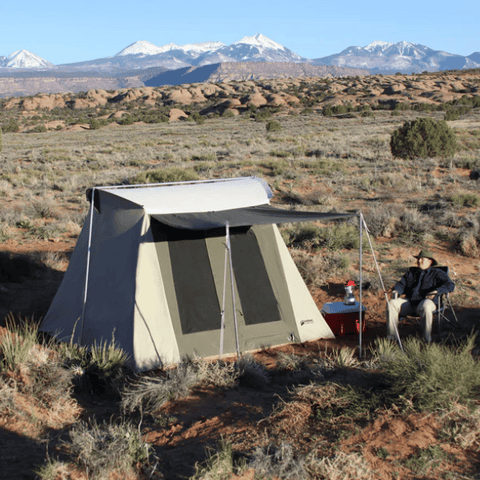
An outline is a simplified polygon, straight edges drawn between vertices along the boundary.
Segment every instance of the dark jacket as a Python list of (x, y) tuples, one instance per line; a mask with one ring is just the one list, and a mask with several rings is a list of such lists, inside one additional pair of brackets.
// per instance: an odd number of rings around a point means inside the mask
[(438, 297), (442, 294), (453, 292), (455, 286), (446, 272), (439, 268), (431, 267), (426, 269), (418, 290), (416, 290), (422, 270), (417, 267), (411, 267), (408, 271), (393, 288), (401, 295), (405, 294), (406, 298), (413, 304), (418, 304), (425, 298), (427, 294), (435, 290), (438, 292), (433, 301), (438, 304)]

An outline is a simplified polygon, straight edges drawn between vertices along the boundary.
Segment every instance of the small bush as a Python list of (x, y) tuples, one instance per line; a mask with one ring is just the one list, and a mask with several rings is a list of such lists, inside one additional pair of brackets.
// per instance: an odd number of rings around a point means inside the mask
[(27, 131), (27, 133), (43, 133), (47, 132), (47, 129), (45, 125), (44, 124), (40, 124)]
[(247, 466), (254, 469), (256, 474), (260, 474), (262, 478), (278, 478), (282, 480), (299, 479), (308, 478), (305, 463), (305, 459), (295, 455), (295, 451), (290, 444), (282, 442), (279, 446), (271, 445), (265, 448), (258, 448), (254, 453), (252, 461)]
[(430, 411), (452, 406), (456, 402), (464, 403), (476, 398), (480, 393), (480, 364), (472, 357), (471, 352), (475, 344), (475, 336), (470, 336), (465, 343), (450, 347), (433, 343), (427, 345), (415, 338), (406, 340), (403, 352), (397, 346), (387, 355), (378, 355), (379, 366), (385, 374), (389, 385), (389, 396), (399, 401), (403, 399), (421, 411)]
[(177, 368), (168, 371), (164, 378), (150, 377), (145, 377), (131, 383), (122, 394), (122, 409), (127, 412), (132, 412), (136, 410), (152, 413), (157, 410), (168, 401), (172, 400), (185, 396), (189, 394), (193, 386), (197, 384), (199, 380), (196, 370), (192, 365), (181, 365)]
[(233, 474), (240, 475), (246, 470), (246, 463), (244, 459), (236, 459), (231, 445), (223, 441), (220, 441), (216, 451), (207, 451), (207, 460), (201, 464), (197, 463), (195, 466), (195, 474), (189, 480), (216, 480), (232, 478)]
[(241, 357), (237, 364), (239, 385), (243, 387), (255, 389), (261, 389), (270, 383), (270, 380), (267, 369), (264, 364), (257, 362), (252, 355), (247, 354)]
[(473, 193), (458, 193), (451, 195), (450, 200), (454, 206), (460, 207), (465, 206), (480, 206), (480, 195)]
[(72, 455), (76, 457), (78, 463), (87, 470), (90, 478), (102, 478), (115, 472), (125, 478), (133, 473), (133, 466), (138, 463), (144, 464), (148, 462), (150, 453), (150, 446), (142, 440), (139, 429), (128, 423), (123, 422), (98, 424), (94, 419), (89, 424), (83, 421), (70, 431), (70, 441), (65, 442)]
[(282, 129), (281, 124), (277, 121), (269, 121), (268, 123), (267, 121), (266, 128), (267, 132), (270, 132), (279, 131)]
[(5, 370), (14, 371), (18, 369), (27, 362), (31, 355), (32, 350), (38, 345), (38, 328), (24, 321), (17, 326), (11, 317), (7, 324), (8, 328), (0, 334), (0, 371)]
[(19, 130), (19, 126), (17, 122), (14, 120), (12, 119), (7, 122), (8, 123), (2, 124), (1, 129), (3, 133), (17, 133)]
[(454, 133), (444, 120), (436, 121), (430, 118), (420, 118), (411, 122), (405, 122), (403, 126), (393, 132), (391, 136), (390, 144), (392, 156), (400, 158), (407, 159), (435, 157), (452, 157), (459, 147)]
[[(282, 235), (288, 247), (298, 247), (310, 249), (326, 248), (332, 251), (336, 251), (342, 249), (354, 249), (359, 247), (359, 239), (358, 228), (354, 225), (343, 223), (336, 224), (328, 227), (320, 227), (310, 224), (298, 223), (292, 227), (282, 230)], [(368, 246), (366, 238), (364, 240), (366, 248)]]
[(74, 385), (77, 391), (103, 396), (115, 399), (119, 398), (121, 390), (128, 376), (128, 371), (127, 364), (129, 360), (128, 356), (121, 348), (117, 346), (113, 337), (111, 342), (101, 342), (98, 346), (96, 343), (91, 347), (79, 346), (72, 343), (61, 343), (58, 348), (60, 354), (66, 367), (69, 367), (74, 374)]
[(222, 114), (222, 118), (234, 118), (235, 116), (234, 112), (230, 109), (226, 109)]
[(312, 255), (300, 249), (292, 249), (290, 252), (295, 263), (303, 279), (308, 286), (319, 287), (327, 285), (329, 278), (345, 274), (348, 270), (350, 266), (350, 258), (346, 255), (338, 253), (322, 254), (318, 254)]
[(460, 116), (459, 112), (452, 109), (450, 109), (446, 111), (445, 117), (445, 121), (454, 121), (459, 119), (460, 117)]

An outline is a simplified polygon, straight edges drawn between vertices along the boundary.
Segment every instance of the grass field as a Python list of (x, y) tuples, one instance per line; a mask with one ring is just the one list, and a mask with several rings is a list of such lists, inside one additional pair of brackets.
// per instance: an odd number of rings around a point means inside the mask
[[(195, 121), (136, 122), (144, 106), (141, 102), (84, 108), (28, 111), (2, 103), (0, 122), (4, 127), (0, 157), (0, 314), (10, 320), (0, 330), (0, 461), (8, 478), (38, 478), (45, 480), (97, 478), (294, 479), (429, 479), (476, 479), (480, 473), (479, 386), (478, 342), (469, 333), (480, 324), (480, 189), (480, 108), (472, 105), (449, 123), (461, 147), (452, 158), (393, 159), (389, 136), (405, 122), (427, 116), (440, 121), (446, 110), (401, 108), (356, 109), (338, 113), (311, 101), (312, 89), (296, 87), (288, 90), (302, 101), (273, 108), (266, 106), (200, 114), (209, 104), (175, 105)], [(255, 175), (266, 180), (274, 193), (273, 203), (287, 209), (364, 213), (386, 287), (391, 287), (422, 248), (433, 250), (438, 261), (448, 265), (457, 288), (451, 298), (462, 328), (454, 336), (447, 332), (428, 348), (416, 339), (414, 326), (407, 336), (405, 353), (380, 337), (361, 361), (346, 339), (270, 349), (227, 363), (188, 359), (176, 369), (135, 377), (125, 365), (125, 357), (114, 347), (92, 352), (74, 346), (40, 342), (35, 328), (58, 287), (87, 212), (86, 188), (107, 185), (234, 177)], [(358, 279), (358, 225), (281, 225), (282, 234), (317, 303), (339, 300), (346, 279)], [(383, 327), (383, 295), (370, 248), (365, 244), (365, 301), (371, 323)], [(329, 94), (340, 94), (358, 81), (352, 78), (329, 82)], [(122, 110), (133, 121), (111, 121), (99, 122)], [(166, 105), (148, 108), (167, 116)], [(402, 76), (402, 83), (415, 86), (415, 80)], [(380, 86), (396, 79), (378, 78)], [(31, 451), (27, 462), (18, 452)]]

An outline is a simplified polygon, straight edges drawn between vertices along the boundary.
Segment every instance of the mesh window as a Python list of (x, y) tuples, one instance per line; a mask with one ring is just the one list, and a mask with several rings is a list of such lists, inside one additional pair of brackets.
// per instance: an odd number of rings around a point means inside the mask
[(168, 227), (152, 220), (152, 229), (155, 241), (167, 240), (169, 244), (169, 249), (175, 290), (182, 331), (185, 334), (220, 329), (221, 317), (221, 311), (217, 295), (206, 244), (204, 231), (181, 230)]

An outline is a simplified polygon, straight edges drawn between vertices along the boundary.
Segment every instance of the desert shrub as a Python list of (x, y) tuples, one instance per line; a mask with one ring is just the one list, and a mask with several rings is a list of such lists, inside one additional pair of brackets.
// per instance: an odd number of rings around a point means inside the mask
[(474, 207), (475, 206), (480, 206), (480, 195), (474, 193), (470, 193), (456, 193), (450, 196), (450, 200), (453, 204), (453, 205), (457, 207), (470, 206)]
[(69, 467), (67, 463), (51, 458), (47, 458), (44, 464), (36, 468), (34, 472), (39, 480), (51, 480), (59, 478), (68, 478)]
[(34, 127), (26, 132), (27, 133), (43, 133), (47, 132), (47, 129), (45, 125), (43, 124), (39, 124)]
[(298, 249), (291, 249), (290, 252), (295, 263), (303, 279), (308, 286), (319, 287), (326, 285), (330, 278), (345, 274), (348, 270), (350, 266), (350, 258), (346, 255), (337, 252), (326, 254), (317, 254), (313, 255), (305, 251)]
[(14, 321), (13, 317), (9, 317), (7, 324), (7, 328), (0, 333), (0, 371), (4, 370), (13, 371), (18, 370), (20, 366), (25, 365), (30, 357), (32, 352), (36, 347), (38, 343), (38, 331), (37, 326), (26, 321)]
[(266, 128), (267, 132), (272, 132), (279, 131), (282, 129), (281, 124), (277, 121), (269, 121), (268, 123), (267, 121)]
[(396, 236), (400, 236), (407, 240), (423, 241), (426, 236), (430, 235), (434, 228), (434, 223), (432, 218), (420, 212), (416, 209), (412, 209), (406, 208), (403, 213), (399, 212), (398, 220), (396, 223)]
[(266, 366), (258, 361), (250, 354), (246, 354), (240, 358), (236, 365), (238, 372), (238, 377), (239, 385), (243, 387), (255, 389), (261, 389), (270, 383), (270, 378)]
[(193, 112), (189, 118), (191, 117), (195, 122), (197, 124), (201, 124), (205, 123), (205, 118), (198, 112)]
[(431, 411), (451, 406), (456, 402), (464, 403), (476, 398), (480, 393), (480, 364), (472, 357), (471, 352), (475, 345), (475, 336), (470, 336), (465, 343), (459, 343), (452, 347), (435, 343), (425, 344), (416, 338), (409, 339), (403, 343), (404, 351), (396, 346), (387, 354), (380, 354), (380, 348), (376, 352), (379, 367), (384, 374), (389, 385), (388, 394), (398, 402), (405, 401), (421, 411), (426, 410)]
[(390, 238), (395, 234), (396, 224), (398, 217), (398, 213), (396, 209), (388, 205), (376, 205), (365, 212), (364, 219), (370, 233), (375, 237), (383, 237)]
[(305, 459), (295, 454), (294, 448), (288, 443), (283, 442), (278, 446), (272, 444), (264, 448), (257, 448), (254, 453), (252, 459), (247, 466), (254, 469), (256, 474), (262, 476), (262, 478), (278, 478), (282, 480), (299, 479), (297, 480), (309, 478), (305, 464)]
[(121, 404), (124, 411), (128, 412), (132, 412), (136, 410), (152, 413), (157, 410), (168, 401), (173, 400), (188, 395), (191, 391), (192, 387), (199, 383), (199, 376), (195, 367), (191, 364), (187, 362), (179, 365), (177, 368), (171, 369), (166, 372), (164, 377), (146, 377), (140, 378), (130, 383), (122, 394), (122, 399)]
[(234, 118), (235, 116), (234, 112), (230, 109), (226, 109), (222, 114), (222, 118)]
[(108, 423), (104, 422), (100, 424), (93, 420), (89, 423), (81, 422), (69, 431), (70, 440), (64, 443), (76, 460), (87, 472), (89, 478), (109, 478), (113, 472), (125, 478), (129, 476), (134, 472), (133, 468), (137, 463), (144, 464), (148, 463), (150, 452), (150, 445), (143, 441), (139, 429), (124, 421), (113, 422)]
[(457, 111), (452, 109), (448, 109), (445, 114), (445, 121), (454, 121), (459, 119), (460, 117), (460, 113)]
[[(359, 247), (359, 239), (358, 228), (354, 225), (343, 222), (327, 227), (321, 227), (308, 223), (298, 223), (291, 227), (284, 228), (282, 231), (282, 236), (288, 247), (298, 247), (312, 249), (327, 248), (328, 250), (335, 251), (342, 249), (354, 249)], [(365, 248), (367, 245), (367, 240), (365, 239)]]
[(463, 448), (480, 451), (480, 406), (468, 406), (456, 403), (452, 407), (452, 408), (443, 413), (441, 418), (443, 425), (442, 433), (446, 437)]
[(15, 120), (11, 119), (9, 121), (1, 125), (1, 129), (3, 133), (16, 133), (19, 131), (19, 127), (18, 123)]
[(2, 152), (3, 148), (3, 141), (2, 128), (0, 128), (0, 152)]
[(136, 184), (153, 183), (166, 183), (182, 181), (187, 181), (198, 180), (198, 174), (192, 169), (188, 169), (173, 167), (169, 168), (151, 170), (141, 173), (134, 177), (132, 183)]
[(364, 456), (358, 453), (346, 453), (339, 451), (332, 458), (326, 457), (318, 458), (314, 455), (310, 456), (306, 461), (306, 467), (311, 477), (320, 480), (372, 480), (375, 476)]
[(232, 445), (221, 440), (218, 445), (216, 451), (208, 450), (207, 453), (207, 460), (202, 463), (196, 463), (195, 468), (195, 474), (189, 480), (212, 480), (232, 478), (233, 475), (241, 475), (246, 469), (246, 460), (241, 458), (236, 458), (232, 449)]
[(458, 233), (454, 241), (454, 245), (455, 249), (465, 256), (471, 258), (478, 258), (480, 254), (480, 233), (468, 229), (462, 228)]
[(129, 357), (116, 343), (112, 335), (112, 340), (109, 342), (101, 342), (90, 347), (76, 345), (72, 342), (59, 344), (58, 350), (64, 365), (70, 369), (74, 374), (74, 385), (77, 392), (87, 392), (91, 394), (103, 396), (110, 398), (118, 398), (127, 378), (129, 377), (130, 372), (128, 367)]
[(92, 118), (89, 123), (89, 125), (90, 129), (94, 130), (95, 129), (99, 129), (102, 127), (109, 125), (109, 121), (106, 119), (104, 119)]
[(117, 119), (117, 123), (121, 125), (132, 125), (135, 121), (135, 117), (129, 114), (125, 115), (123, 115), (118, 121)]
[(394, 157), (408, 159), (434, 157), (452, 157), (459, 147), (454, 133), (444, 120), (436, 121), (430, 118), (420, 118), (411, 122), (405, 122), (403, 126), (396, 130), (392, 133), (390, 142), (391, 152)]
[(37, 216), (41, 218), (47, 219), (54, 218), (58, 218), (58, 214), (57, 205), (55, 201), (51, 198), (45, 198), (34, 201), (32, 204), (34, 210)]

